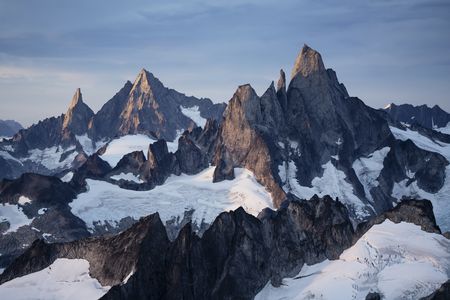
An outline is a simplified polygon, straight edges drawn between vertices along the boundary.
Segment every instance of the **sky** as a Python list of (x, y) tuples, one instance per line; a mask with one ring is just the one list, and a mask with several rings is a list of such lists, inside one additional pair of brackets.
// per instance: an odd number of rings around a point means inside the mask
[(0, 0), (0, 119), (14, 119), (28, 126), (46, 117), (59, 115), (65, 112), (76, 89), (81, 88), (84, 100), (95, 112), (120, 89), (128, 79), (133, 82), (142, 67), (151, 72), (167, 86), (189, 95), (211, 98), (215, 102), (228, 102), (238, 85), (250, 83), (260, 96), (273, 80), (278, 80), (280, 67), (290, 74), (296, 57), (304, 42), (321, 53), (326, 67), (333, 68), (352, 96), (356, 96), (372, 107), (380, 108), (391, 102), (436, 105), (450, 112), (450, 0), (283, 0), (273, 1), (265, 0), (123, 1)]

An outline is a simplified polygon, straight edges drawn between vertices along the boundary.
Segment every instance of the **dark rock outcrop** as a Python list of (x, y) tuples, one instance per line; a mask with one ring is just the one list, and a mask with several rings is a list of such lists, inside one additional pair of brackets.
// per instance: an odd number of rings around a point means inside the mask
[(140, 169), (144, 164), (146, 160), (144, 153), (141, 151), (134, 151), (125, 155), (124, 155), (110, 173), (111, 175), (113, 174), (126, 173), (132, 173), (136, 175)]
[(233, 180), (235, 177), (234, 172), (234, 168), (232, 164), (224, 160), (222, 157), (214, 170), (213, 177), (213, 182), (220, 182), (224, 180)]
[(147, 182), (153, 186), (163, 184), (168, 177), (172, 174), (179, 175), (181, 174), (179, 163), (175, 155), (168, 151), (167, 144), (165, 140), (158, 140), (157, 142), (150, 144), (148, 152), (148, 159), (145, 163), (140, 170), (141, 178), (145, 178)]
[(429, 129), (433, 129), (447, 126), (450, 121), (450, 114), (441, 109), (437, 104), (431, 108), (426, 105), (415, 106), (408, 104), (397, 105), (392, 103), (384, 109), (394, 121), (401, 122), (408, 124), (418, 124), (424, 127)]
[[(0, 245), (0, 266), (6, 266), (16, 257), (20, 255), (33, 241), (40, 238), (44, 238), (48, 241), (69, 241), (89, 236), (90, 234), (87, 230), (84, 222), (70, 212), (69, 202), (73, 200), (76, 196), (75, 190), (68, 184), (63, 182), (56, 177), (53, 177), (29, 173), (25, 173), (15, 180), (4, 180), (0, 182), (0, 204), (17, 205), (30, 221), (30, 225), (26, 225), (19, 228), (13, 232), (4, 232), (10, 228), (9, 222), (1, 222)], [(21, 197), (26, 197), (28, 201), (19, 201)]]
[(101, 179), (105, 177), (112, 169), (110, 165), (105, 161), (97, 154), (95, 153), (88, 158), (74, 173), (73, 177), (70, 182), (70, 183), (77, 191), (81, 192), (84, 188), (86, 184), (85, 179), (89, 178), (94, 179)]
[(450, 299), (450, 280), (446, 281), (448, 282), (443, 283), (441, 287), (430, 295), (420, 299), (423, 300), (446, 300)]
[(208, 159), (204, 152), (198, 147), (195, 144), (189, 137), (186, 133), (180, 137), (178, 141), (178, 149), (175, 153), (181, 172), (187, 174), (195, 174), (208, 167)]

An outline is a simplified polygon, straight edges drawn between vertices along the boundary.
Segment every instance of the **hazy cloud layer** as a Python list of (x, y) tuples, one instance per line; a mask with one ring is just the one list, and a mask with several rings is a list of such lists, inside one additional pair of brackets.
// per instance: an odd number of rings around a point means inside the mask
[(86, 102), (96, 111), (123, 86), (126, 80), (133, 80), (140, 69), (144, 67), (155, 74), (168, 86), (183, 92), (201, 97), (209, 97), (216, 101), (228, 101), (239, 84), (251, 83), (260, 95), (277, 78), (279, 69), (283, 67), (289, 75), (296, 56), (304, 42), (322, 53), (326, 66), (335, 69), (341, 81), (345, 83), (351, 95), (357, 96), (373, 107), (381, 107), (389, 102), (438, 105), (450, 111), (450, 2), (434, 0), (362, 0), (324, 1), (303, 0), (279, 1), (256, 0), (236, 1), (71, 1), (16, 1), (0, 0), (0, 118), (14, 118), (28, 125), (44, 117), (64, 113), (75, 89), (80, 86)]

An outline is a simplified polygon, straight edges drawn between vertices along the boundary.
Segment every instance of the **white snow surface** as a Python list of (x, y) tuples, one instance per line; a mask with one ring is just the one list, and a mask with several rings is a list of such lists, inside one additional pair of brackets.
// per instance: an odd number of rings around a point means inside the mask
[(72, 172), (68, 172), (68, 173), (64, 175), (61, 179), (63, 182), (70, 182), (73, 177), (74, 173)]
[(448, 122), (446, 126), (438, 128), (432, 128), (436, 131), (438, 131), (445, 134), (449, 134), (450, 136), (450, 122)]
[[(112, 140), (108, 145), (105, 152), (101, 157), (101, 158), (109, 163), (111, 167), (115, 167), (122, 157), (127, 154), (136, 151), (142, 151), (147, 159), (149, 144), (156, 142), (156, 140), (146, 135), (140, 134), (136, 135), (128, 135)], [(179, 130), (176, 137), (173, 142), (167, 142), (167, 145), (169, 152), (175, 152), (178, 147), (178, 140), (184, 130)]]
[(107, 222), (112, 226), (123, 218), (129, 216), (135, 219), (158, 212), (163, 222), (176, 217), (183, 218), (185, 210), (195, 210), (192, 217), (193, 221), (199, 225), (203, 222), (210, 223), (222, 212), (236, 209), (241, 206), (249, 213), (256, 216), (261, 210), (267, 207), (273, 208), (271, 197), (264, 187), (257, 182), (252, 172), (239, 168), (235, 169), (235, 180), (212, 183), (214, 167), (210, 167), (196, 175), (188, 175), (172, 176), (168, 178), (165, 184), (148, 191), (136, 191), (122, 189), (115, 185), (102, 181), (87, 179), (88, 191), (79, 195), (70, 205), (72, 213), (84, 220), (89, 228), (93, 228), (94, 222)]
[(206, 123), (207, 119), (203, 118), (200, 114), (199, 107), (197, 106), (190, 107), (186, 107), (180, 106), (181, 112), (186, 116), (195, 122), (197, 126), (204, 128), (204, 127)]
[(19, 277), (0, 285), (0, 294), (2, 298), (11, 300), (52, 299), (81, 299), (85, 300), (94, 299), (98, 299), (104, 295), (110, 288), (109, 286), (101, 286), (97, 279), (92, 278), (89, 274), (89, 261), (82, 259), (71, 259), (61, 258), (56, 260), (48, 267), (40, 271)]
[[(432, 202), (437, 223), (444, 232), (450, 230), (450, 200), (450, 165), (447, 165), (445, 172), (445, 181), (443, 187), (436, 194), (429, 193), (419, 188), (416, 181), (406, 187), (407, 179), (394, 184), (392, 195), (394, 198), (401, 199), (403, 196), (428, 199)], [(404, 140), (411, 139), (418, 147), (429, 151), (438, 153), (442, 155), (450, 162), (450, 144), (439, 142), (435, 142), (415, 131), (408, 129), (404, 131), (395, 127), (390, 127), (391, 131), (397, 139)]]
[(28, 218), (23, 212), (22, 208), (18, 205), (14, 204), (2, 203), (4, 204), (0, 204), (0, 222), (8, 221), (10, 225), (9, 229), (2, 234), (18, 231), (16, 230), (23, 226), (30, 225), (33, 220)]
[(84, 151), (87, 155), (91, 155), (95, 153), (98, 149), (99, 148), (105, 144), (101, 142), (97, 144), (100, 144), (98, 145), (97, 145), (89, 138), (87, 134), (83, 134), (85, 135), (76, 135), (76, 138), (82, 147)]
[(311, 183), (312, 187), (302, 186), (296, 178), (297, 170), (295, 163), (291, 160), (290, 163), (279, 166), (279, 174), (283, 184), (283, 188), (286, 192), (290, 192), (300, 198), (308, 200), (315, 194), (321, 197), (328, 195), (335, 199), (337, 197), (349, 209), (354, 212), (357, 217), (362, 219), (365, 217), (370, 215), (369, 208), (354, 194), (352, 185), (345, 180), (346, 177), (343, 171), (337, 169), (330, 161), (323, 165), (322, 168), (324, 169), (323, 176), (314, 178)]
[(60, 168), (68, 168), (78, 154), (76, 151), (74, 151), (70, 154), (62, 161), (60, 161), (62, 154), (69, 151), (75, 150), (75, 149), (75, 145), (67, 148), (63, 148), (60, 146), (53, 146), (55, 147), (46, 148), (42, 150), (40, 149), (33, 149), (28, 152), (29, 156), (22, 161), (30, 160), (33, 162), (41, 164), (47, 168), (47, 169), (52, 170)]
[(101, 157), (101, 158), (109, 163), (111, 167), (115, 167), (120, 160), (123, 156), (134, 151), (143, 151), (144, 155), (147, 156), (148, 149), (150, 144), (155, 141), (155, 140), (146, 135), (140, 134), (135, 135), (128, 135), (112, 140), (108, 145), (105, 152)]
[(379, 184), (377, 179), (380, 173), (383, 168), (383, 162), (386, 156), (390, 150), (390, 147), (386, 147), (381, 149), (374, 152), (367, 157), (362, 157), (354, 161), (352, 166), (359, 180), (363, 186), (365, 191), (366, 197), (371, 201), (373, 201), (370, 191), (373, 188), (378, 186)]
[(22, 196), (19, 197), (18, 203), (23, 206), (24, 205), (28, 204), (32, 202), (32, 200), (27, 197), (22, 195)]
[(450, 273), (450, 241), (441, 235), (426, 232), (421, 230), (419, 226), (409, 223), (402, 223), (396, 224), (387, 219), (382, 223), (374, 226), (365, 234), (361, 237), (355, 245), (343, 252), (338, 260), (331, 261), (327, 260), (321, 263), (310, 266), (304, 266), (299, 274), (293, 278), (285, 278), (282, 285), (277, 288), (268, 283), (264, 288), (255, 298), (256, 300), (281, 299), (285, 300), (302, 299), (364, 299), (367, 294), (372, 291), (381, 293), (385, 299), (418, 299), (432, 293), (443, 283), (448, 280)]
[(111, 176), (110, 178), (114, 180), (120, 180), (122, 179), (127, 181), (131, 181), (137, 183), (143, 183), (144, 181), (132, 173), (126, 173), (126, 174), (122, 172), (123, 173), (119, 173), (121, 174)]

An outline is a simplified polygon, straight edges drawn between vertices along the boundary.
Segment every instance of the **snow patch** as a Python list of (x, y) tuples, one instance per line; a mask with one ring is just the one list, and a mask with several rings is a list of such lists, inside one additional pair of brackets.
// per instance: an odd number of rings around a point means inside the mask
[(61, 179), (63, 182), (70, 182), (72, 180), (74, 173), (72, 172), (68, 172), (68, 173), (64, 175)]
[(111, 179), (116, 180), (120, 180), (122, 179), (127, 181), (131, 181), (137, 183), (141, 183), (145, 182), (132, 173), (126, 173), (126, 174), (122, 172), (122, 173), (118, 175), (114, 175), (110, 177)]
[(84, 152), (89, 156), (95, 153), (101, 146), (100, 147), (96, 147), (96, 144), (89, 138), (87, 134), (83, 134), (85, 135), (76, 135), (76, 138), (82, 147)]
[(32, 200), (25, 196), (20, 196), (18, 201), (18, 205), (19, 204), (23, 206), (27, 204), (29, 204), (33, 201)]
[(436, 131), (446, 134), (450, 135), (450, 122), (448, 122), (446, 126), (438, 128), (432, 128)]
[(110, 288), (109, 286), (101, 286), (97, 279), (92, 278), (89, 274), (89, 261), (82, 259), (73, 259), (59, 258), (48, 267), (40, 271), (19, 277), (0, 285), (0, 293), (3, 299), (17, 300), (22, 299), (83, 299), (87, 300), (92, 299), (98, 299), (104, 295)]
[(370, 192), (371, 189), (379, 185), (378, 178), (383, 167), (383, 163), (385, 158), (390, 151), (390, 147), (386, 147), (381, 149), (374, 152), (367, 157), (362, 157), (354, 161), (352, 166), (359, 180), (363, 186), (366, 196), (369, 200), (373, 202)]
[[(72, 146), (65, 149), (60, 146), (56, 146), (48, 148), (42, 150), (40, 149), (33, 149), (28, 152), (29, 156), (22, 161), (24, 162), (29, 160), (35, 163), (41, 164), (47, 168), (47, 169), (52, 170), (60, 168), (68, 168), (78, 154), (75, 150), (75, 146)], [(61, 156), (65, 153), (70, 151), (74, 151), (68, 155), (65, 159), (61, 161)]]
[(199, 106), (187, 107), (180, 106), (181, 111), (184, 115), (192, 120), (197, 124), (195, 125), (202, 127), (203, 129), (205, 125), (207, 120), (205, 118), (201, 117), (200, 113)]
[(23, 212), (22, 207), (14, 204), (4, 203), (0, 205), (0, 224), (7, 221), (10, 225), (9, 229), (2, 234), (5, 234), (16, 231), (23, 226), (30, 225), (33, 220), (28, 218)]
[(312, 187), (302, 186), (297, 179), (297, 168), (294, 162), (290, 161), (289, 163), (279, 167), (279, 174), (284, 184), (283, 188), (286, 192), (290, 192), (301, 199), (310, 199), (315, 194), (321, 197), (328, 195), (335, 199), (337, 197), (350, 210), (354, 212), (357, 217), (362, 219), (370, 215), (369, 207), (354, 194), (352, 185), (345, 180), (346, 177), (343, 171), (337, 169), (330, 161), (323, 165), (322, 168), (324, 169), (323, 176), (314, 178), (311, 183)]
[(42, 215), (49, 209), (45, 208), (42, 208), (38, 210), (38, 214), (41, 215)]
[(195, 175), (188, 175), (172, 176), (168, 178), (165, 184), (148, 191), (135, 191), (122, 189), (115, 185), (102, 181), (87, 179), (89, 190), (81, 194), (70, 204), (72, 213), (84, 220), (89, 228), (94, 228), (94, 223), (99, 222), (104, 223), (105, 221), (112, 225), (126, 217), (138, 218), (158, 212), (163, 222), (176, 217), (183, 218), (185, 211), (194, 210), (192, 218), (197, 224), (206, 223), (211, 223), (221, 212), (234, 210), (241, 206), (249, 213), (256, 216), (261, 210), (267, 207), (273, 208), (270, 194), (255, 179), (253, 173), (245, 169), (235, 168), (236, 179), (232, 180), (212, 183), (214, 167), (211, 167)]
[(311, 266), (304, 266), (301, 271), (296, 277), (284, 279), (282, 285), (276, 289), (269, 282), (261, 292), (256, 296), (255, 300), (274, 299), (364, 299), (369, 292), (374, 291), (384, 294), (384, 299), (418, 299), (431, 293), (447, 280), (450, 272), (450, 241), (441, 235), (422, 231), (419, 226), (409, 223), (402, 223), (396, 224), (387, 219), (381, 224), (375, 225), (365, 234), (358, 241), (355, 245), (343, 252), (338, 260), (327, 261)]
[(127, 154), (136, 151), (142, 151), (146, 157), (150, 143), (156, 141), (148, 136), (141, 134), (137, 135), (127, 135), (111, 141), (108, 145), (105, 152), (101, 157), (101, 158), (109, 163), (111, 167), (115, 167), (122, 157)]

